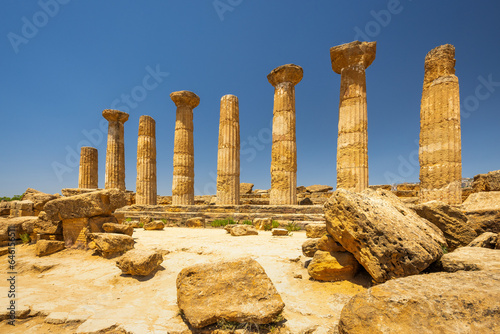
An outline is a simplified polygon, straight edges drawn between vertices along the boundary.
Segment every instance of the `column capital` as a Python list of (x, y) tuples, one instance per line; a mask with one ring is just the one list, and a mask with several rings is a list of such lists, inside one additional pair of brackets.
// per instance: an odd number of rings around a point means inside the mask
[(184, 91), (178, 91), (170, 93), (170, 97), (177, 107), (186, 106), (193, 108), (197, 107), (199, 105), (200, 99), (195, 93), (188, 91), (182, 90)]
[(330, 52), (332, 67), (333, 71), (340, 75), (344, 68), (350, 67), (354, 65), (361, 65), (365, 69), (369, 67), (374, 60), (376, 55), (376, 42), (366, 42), (354, 41), (352, 42), (340, 45), (330, 48)]
[(283, 82), (290, 82), (294, 85), (298, 84), (301, 80), (303, 76), (303, 70), (300, 66), (293, 64), (287, 64), (278, 67), (272, 70), (267, 76), (269, 83), (275, 87), (279, 84)]
[(438, 78), (441, 77), (453, 75), (455, 74), (455, 47), (450, 44), (446, 44), (437, 47), (428, 52), (425, 58), (425, 73), (424, 84), (429, 83)]
[(102, 116), (107, 120), (110, 121), (118, 121), (122, 123), (124, 123), (128, 120), (129, 116), (129, 114), (118, 110), (110, 109), (106, 109), (102, 112)]

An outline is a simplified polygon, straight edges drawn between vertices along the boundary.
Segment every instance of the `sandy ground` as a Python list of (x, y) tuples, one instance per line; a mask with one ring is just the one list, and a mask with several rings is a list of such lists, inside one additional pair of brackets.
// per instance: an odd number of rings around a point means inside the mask
[[(16, 247), (17, 295), (16, 305), (18, 309), (31, 309), (31, 314), (37, 316), (17, 321), (15, 326), (8, 325), (6, 319), (0, 323), (0, 333), (96, 333), (100, 330), (119, 326), (130, 333), (192, 333), (179, 315), (176, 303), (176, 277), (182, 268), (199, 263), (250, 256), (262, 265), (286, 304), (283, 325), (293, 333), (334, 333), (342, 307), (354, 295), (370, 286), (370, 277), (364, 272), (357, 275), (353, 281), (333, 282), (319, 282), (310, 279), (303, 265), (306, 258), (302, 255), (301, 246), (306, 239), (304, 231), (293, 232), (291, 237), (273, 237), (269, 231), (260, 231), (258, 236), (232, 237), (220, 228), (193, 229), (185, 228), (167, 228), (162, 231), (148, 231), (136, 229), (133, 236), (136, 241), (135, 249), (153, 249), (164, 250), (164, 260), (159, 270), (150, 276), (140, 278), (122, 274), (115, 264), (115, 259), (106, 259), (93, 255), (91, 251), (67, 250), (41, 258), (35, 257), (35, 245), (20, 245)], [(0, 282), (0, 312), (4, 312), (9, 302), (7, 281), (4, 277)], [(2, 255), (0, 259), (5, 277), (7, 277), (7, 255)], [(47, 324), (48, 320), (60, 324)]]

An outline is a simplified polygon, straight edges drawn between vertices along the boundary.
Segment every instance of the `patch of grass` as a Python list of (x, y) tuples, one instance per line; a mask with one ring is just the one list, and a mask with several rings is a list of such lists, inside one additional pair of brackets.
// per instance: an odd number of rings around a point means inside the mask
[(448, 249), (447, 246), (443, 245), (441, 245), (442, 251), (443, 249), (443, 254), (447, 254), (448, 253)]
[(237, 224), (237, 222), (230, 218), (226, 219), (218, 219), (211, 222), (210, 225), (213, 227), (223, 227), (230, 224)]
[(288, 224), (285, 228), (290, 232), (295, 231), (299, 231), (301, 228), (294, 222), (292, 222)]
[(248, 220), (245, 220), (241, 223), (244, 224), (249, 225), (253, 225), (252, 221)]
[(272, 228), (278, 228), (280, 225), (278, 221), (274, 220), (272, 220)]
[(125, 220), (125, 221), (130, 222), (132, 221), (132, 218), (131, 217), (127, 217)]
[(139, 222), (139, 226), (138, 224), (139, 228), (143, 228), (144, 227), (144, 223), (143, 222)]
[(22, 233), (21, 235), (20, 233), (20, 237), (23, 243), (24, 244), (29, 243), (31, 240), (30, 236), (26, 233)]
[(164, 218), (160, 220), (165, 224), (167, 224), (167, 220)]

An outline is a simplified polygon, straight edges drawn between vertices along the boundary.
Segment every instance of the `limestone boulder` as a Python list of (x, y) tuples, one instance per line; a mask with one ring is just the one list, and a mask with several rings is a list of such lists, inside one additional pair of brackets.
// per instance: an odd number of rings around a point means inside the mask
[(161, 221), (152, 221), (143, 225), (144, 230), (163, 230), (165, 226), (165, 224)]
[(88, 227), (90, 232), (93, 233), (99, 233), (108, 232), (103, 229), (104, 224), (113, 224), (118, 225), (117, 218), (113, 215), (109, 216), (100, 216), (92, 217), (88, 219)]
[(205, 226), (205, 218), (201, 217), (193, 217), (195, 218), (191, 218), (186, 221), (186, 225), (187, 227), (196, 228), (204, 228)]
[(317, 249), (320, 250), (327, 252), (346, 252), (345, 248), (343, 248), (341, 244), (336, 241), (331, 235), (327, 234), (320, 238), (317, 244)]
[(296, 193), (299, 194), (305, 193), (308, 192), (305, 186), (299, 186), (297, 187), (296, 188)]
[(133, 227), (129, 225), (110, 223), (104, 223), (102, 226), (104, 231), (107, 233), (115, 233), (129, 235), (127, 236), (132, 236), (132, 235), (134, 231)]
[(313, 257), (314, 255), (318, 250), (318, 243), (320, 239), (318, 238), (313, 238), (306, 240), (302, 245), (302, 253), (307, 257)]
[(486, 174), (481, 174), (475, 175), (472, 184), (472, 188), (474, 192), (500, 191), (500, 170), (492, 171)]
[(270, 218), (255, 218), (253, 221), (253, 226), (258, 230), (264, 230), (272, 227), (272, 219)]
[(240, 183), (240, 194), (251, 194), (254, 184), (250, 183)]
[(108, 189), (69, 197), (65, 197), (53, 200), (45, 204), (44, 211), (46, 212), (48, 220), (57, 221), (75, 218), (88, 218), (96, 216), (110, 215), (115, 210), (126, 205), (127, 198), (124, 192), (117, 189)]
[(121, 258), (116, 261), (117, 267), (121, 269), (123, 274), (128, 274), (138, 276), (145, 276), (149, 275), (159, 267), (163, 261), (163, 257), (161, 252), (153, 250), (143, 250), (133, 249), (124, 254)]
[(0, 216), (9, 216), (10, 214), (11, 207), (9, 206), (11, 205), (10, 201), (1, 201), (0, 204)]
[(498, 240), (498, 234), (490, 232), (485, 232), (476, 238), (467, 245), (469, 247), (475, 247), (488, 248), (492, 249), (496, 248), (497, 238)]
[(12, 231), (13, 235), (14, 235), (15, 239), (20, 239), (20, 235), (29, 232), (24, 229), (23, 225), (28, 226), (25, 224), (30, 224), (36, 221), (37, 217), (14, 217), (10, 218), (0, 218), (0, 242), (7, 242), (9, 239), (9, 231)]
[(177, 291), (177, 303), (185, 317), (194, 328), (201, 328), (215, 323), (220, 320), (232, 321), (242, 323), (266, 324), (272, 322), (283, 310), (285, 305), (273, 284), (260, 264), (251, 258), (240, 258), (232, 261), (200, 264), (185, 268), (179, 273), (176, 283)]
[(55, 194), (55, 195), (44, 193), (34, 189), (30, 188), (28, 188), (24, 193), (22, 199), (25, 200), (31, 201), (34, 203), (33, 206), (34, 214), (37, 215), (43, 210), (45, 204), (50, 201), (59, 198), (60, 196), (59, 194)]
[(40, 240), (36, 243), (35, 250), (35, 254), (40, 257), (50, 255), (54, 253), (58, 252), (64, 249), (65, 245), (64, 241), (46, 240)]
[(469, 271), (487, 270), (488, 271), (500, 271), (500, 252), (497, 250), (478, 247), (462, 247), (450, 253), (444, 254), (442, 258), (439, 260), (438, 265), (439, 269), (446, 272)]
[(287, 236), (289, 235), (289, 231), (287, 229), (281, 228), (275, 228), (273, 229), (272, 230), (272, 235), (275, 236)]
[(465, 213), (468, 218), (469, 222), (478, 234), (486, 232), (500, 233), (500, 191), (493, 191), (489, 192), (472, 193), (462, 204), (461, 208)]
[(328, 233), (334, 237), (346, 250), (354, 255), (357, 260), (368, 272), (376, 282), (383, 282), (390, 279), (418, 274), (443, 255), (443, 249), (447, 244), (440, 229), (419, 216), (405, 205), (393, 194), (381, 189), (375, 191), (368, 189), (359, 194), (343, 189), (337, 189), (325, 205), (324, 209)]
[(34, 203), (31, 201), (25, 200), (21, 200), (23, 201), (11, 201), (10, 204), (10, 214), (13, 218), (14, 217), (35, 216), (34, 209)]
[(357, 273), (359, 268), (359, 264), (353, 255), (347, 252), (327, 252), (320, 250), (316, 251), (312, 260), (307, 269), (309, 274), (313, 279), (323, 281), (339, 281), (352, 279)]
[(89, 233), (88, 236), (92, 243), (92, 248), (100, 255), (106, 258), (110, 258), (115, 256), (120, 255), (134, 248), (134, 242), (133, 238), (127, 235), (114, 233)]
[(254, 226), (243, 224), (239, 225), (233, 225), (230, 229), (230, 234), (233, 236), (241, 236), (258, 235), (258, 231), (256, 230)]
[(325, 185), (313, 185), (311, 186), (306, 187), (306, 188), (307, 191), (312, 193), (317, 192), (327, 192), (334, 189), (333, 188), (333, 187)]
[(427, 220), (438, 227), (442, 232), (448, 244), (448, 251), (452, 251), (459, 247), (462, 247), (467, 245), (478, 236), (477, 234), (468, 222), (467, 216), (460, 210), (447, 204), (437, 201), (430, 201), (413, 207), (419, 216)]
[(307, 225), (306, 226), (306, 237), (309, 238), (320, 238), (325, 235), (327, 234), (326, 224), (324, 223), (311, 223)]
[(339, 333), (345, 334), (378, 333), (440, 333), (444, 334), (467, 333), (500, 333), (500, 316), (498, 299), (500, 301), (500, 274), (496, 272), (480, 271), (468, 272), (462, 271), (454, 273), (433, 273), (425, 275), (417, 275), (391, 280), (383, 284), (378, 285), (354, 296), (342, 309), (338, 329)]
[(50, 220), (47, 215), (43, 210), (38, 216), (37, 219), (34, 224), (34, 233), (47, 234), (62, 234), (62, 221), (59, 220), (57, 221)]

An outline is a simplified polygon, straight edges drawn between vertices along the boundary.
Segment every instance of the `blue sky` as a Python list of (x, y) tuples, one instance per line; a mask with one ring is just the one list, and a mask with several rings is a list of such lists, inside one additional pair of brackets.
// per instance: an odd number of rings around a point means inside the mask
[(172, 91), (191, 90), (200, 96), (201, 102), (194, 112), (195, 186), (197, 194), (214, 194), (217, 165), (217, 146), (220, 98), (227, 93), (238, 96), (240, 105), (241, 157), (241, 181), (254, 183), (256, 188), (270, 188), (271, 126), (274, 90), (265, 77), (275, 67), (291, 62), (304, 68), (304, 78), (296, 87), (298, 185), (336, 184), (336, 150), (340, 77), (331, 70), (329, 47), (357, 40), (377, 40), (377, 57), (366, 73), (367, 83), (370, 184), (418, 181), (418, 158), (419, 116), (426, 52), (447, 42), (456, 46), (456, 74), (459, 78), (462, 109), (462, 157), (464, 178), (500, 168), (500, 37), (500, 2), (493, 1), (329, 0), (220, 0), (144, 1), (118, 0), (53, 0), (31, 1), (4, 0), (0, 18), (0, 102), (2, 145), (0, 164), (0, 197), (21, 194), (28, 186), (52, 194), (78, 185), (78, 161), (81, 146), (93, 146), (99, 149), (99, 186), (103, 188), (107, 127), (101, 115), (103, 109), (116, 108), (130, 113), (125, 128), (126, 189), (135, 190), (138, 122), (141, 115), (151, 115), (157, 122), (157, 162), (159, 195), (171, 195), (175, 106), (168, 96)]

